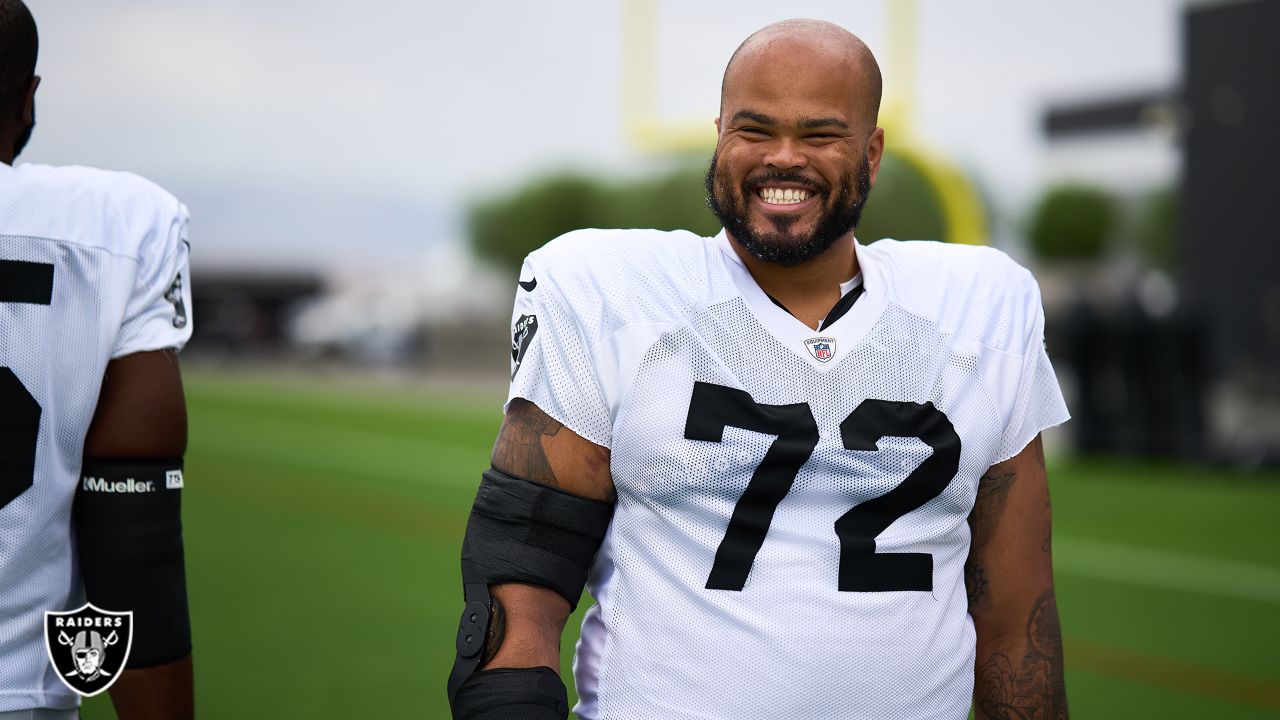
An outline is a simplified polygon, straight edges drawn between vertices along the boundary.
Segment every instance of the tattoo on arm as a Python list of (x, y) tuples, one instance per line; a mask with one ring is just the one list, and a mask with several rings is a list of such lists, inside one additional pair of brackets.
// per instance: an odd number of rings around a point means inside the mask
[(1050, 589), (1043, 593), (1034, 605), (1026, 630), (1026, 651), (1019, 664), (1015, 664), (1006, 653), (993, 653), (982, 666), (978, 674), (978, 686), (975, 701), (975, 717), (980, 720), (1066, 720), (1068, 715), (1064, 681), (1064, 669), (1061, 632), (1054, 591)]
[(999, 471), (998, 465), (981, 478), (974, 507), (969, 519), (972, 532), (972, 550), (981, 551), (989, 541), (992, 529), (1000, 519), (1003, 513), (1010, 489), (1017, 477), (1016, 472), (1011, 471)]
[(493, 451), (492, 463), (495, 468), (507, 474), (554, 487), (560, 486), (542, 444), (543, 437), (553, 437), (563, 429), (563, 425), (543, 412), (529, 401), (517, 398), (512, 401), (506, 414)]
[(494, 468), (510, 475), (557, 488), (579, 495), (614, 503), (617, 498), (610, 471), (610, 452), (605, 448), (585, 440), (527, 400), (516, 398), (510, 403), (496, 442), (491, 461)]
[(987, 582), (984, 570), (980, 564), (972, 560), (964, 566), (964, 579), (970, 608), (978, 604), (985, 596)]
[(987, 582), (984, 569), (978, 559), (981, 552), (989, 542), (992, 530), (1003, 513), (1009, 490), (1016, 478), (1016, 472), (1002, 472), (997, 465), (981, 478), (974, 507), (969, 518), (971, 533), (971, 548), (964, 575), (969, 604), (971, 608), (982, 602), (986, 596)]

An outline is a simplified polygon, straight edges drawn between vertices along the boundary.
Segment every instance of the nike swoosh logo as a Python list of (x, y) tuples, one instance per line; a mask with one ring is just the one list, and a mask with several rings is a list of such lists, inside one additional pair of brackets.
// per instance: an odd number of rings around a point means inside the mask
[(536, 288), (537, 282), (536, 276), (529, 281), (518, 281), (518, 285), (526, 291), (531, 292)]

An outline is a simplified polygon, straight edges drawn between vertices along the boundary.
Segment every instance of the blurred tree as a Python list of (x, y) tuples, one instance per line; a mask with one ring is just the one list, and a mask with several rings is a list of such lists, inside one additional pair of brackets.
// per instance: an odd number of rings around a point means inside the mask
[(481, 201), (470, 209), (468, 219), (470, 240), (478, 255), (502, 267), (517, 271), (527, 254), (557, 236), (575, 229), (593, 227), (609, 227), (606, 194), (600, 182), (585, 175), (572, 172), (563, 172), (536, 180), (508, 196)]
[[(686, 229), (704, 236), (718, 233), (720, 225), (707, 206), (704, 185), (706, 159), (692, 157), (677, 161), (672, 169), (643, 178), (609, 181), (578, 172), (558, 172), (535, 180), (508, 195), (480, 200), (468, 210), (469, 240), (479, 256), (509, 270), (517, 271), (525, 256), (558, 235), (580, 228), (652, 228), (664, 230)], [(857, 233), (861, 241), (870, 242), (886, 237), (909, 239), (946, 239), (942, 209), (923, 174), (904, 158), (886, 152), (878, 179)]]
[(1082, 185), (1063, 185), (1048, 189), (1032, 214), (1030, 237), (1032, 249), (1039, 258), (1047, 260), (1093, 260), (1101, 257), (1115, 224), (1116, 212), (1114, 200), (1103, 189)]
[(906, 240), (916, 239), (947, 240), (946, 223), (941, 205), (923, 173), (909, 160), (890, 151), (885, 151), (876, 184), (865, 207), (863, 216), (856, 233), (860, 242), (869, 243), (887, 237)]
[(719, 231), (719, 223), (708, 208), (704, 186), (706, 162), (703, 158), (692, 157), (682, 160), (672, 169), (652, 176), (605, 185), (605, 192), (610, 212), (609, 222), (599, 227), (652, 228), (662, 230), (684, 229), (702, 235), (712, 235)]
[(1172, 187), (1165, 187), (1154, 191), (1147, 196), (1140, 207), (1132, 231), (1134, 245), (1141, 256), (1151, 267), (1167, 271), (1175, 271), (1178, 260), (1178, 200), (1176, 190)]

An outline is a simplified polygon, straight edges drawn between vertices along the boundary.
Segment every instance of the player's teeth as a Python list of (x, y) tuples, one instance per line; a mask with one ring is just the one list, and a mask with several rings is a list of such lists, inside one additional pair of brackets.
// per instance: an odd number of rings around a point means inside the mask
[(810, 195), (809, 191), (797, 189), (767, 188), (762, 188), (759, 192), (760, 197), (765, 201), (772, 204), (795, 204), (807, 200)]

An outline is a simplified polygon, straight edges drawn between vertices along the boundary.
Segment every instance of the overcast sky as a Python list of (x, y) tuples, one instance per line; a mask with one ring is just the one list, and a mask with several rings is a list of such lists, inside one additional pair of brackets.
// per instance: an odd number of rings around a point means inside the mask
[[(37, 132), (21, 160), (133, 170), (162, 184), (191, 205), (196, 264), (307, 267), (413, 256), (430, 242), (457, 237), (456, 213), (468, 198), (506, 188), (547, 167), (629, 168), (639, 159), (622, 132), (623, 0), (455, 3), (385, 0), (337, 3), (326, 0), (27, 0), (41, 28)], [(1005, 209), (1020, 207), (1044, 174), (1044, 144), (1037, 129), (1045, 103), (1177, 85), (1180, 0), (919, 0), (916, 57), (917, 128), (925, 141), (975, 173)], [(710, 3), (652, 0), (658, 17), (657, 112), (667, 120), (713, 119), (720, 75), (732, 49), (757, 27), (785, 17), (815, 17), (835, 21), (863, 37), (883, 62), (887, 100), (905, 80), (887, 57), (886, 0)]]

